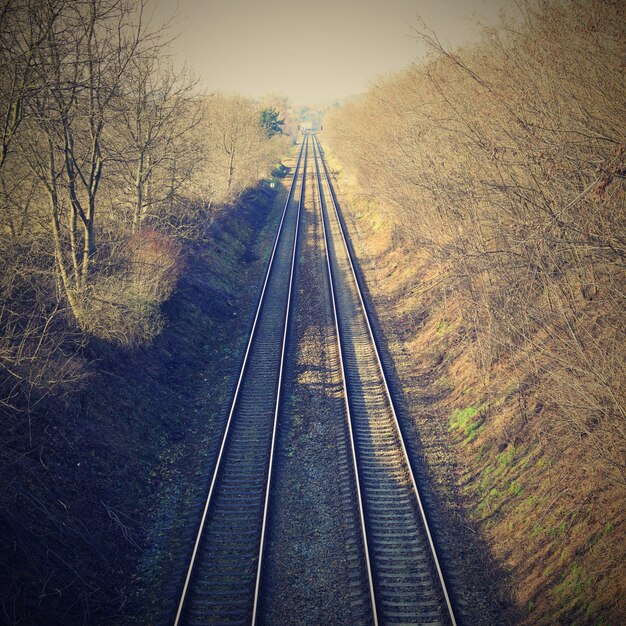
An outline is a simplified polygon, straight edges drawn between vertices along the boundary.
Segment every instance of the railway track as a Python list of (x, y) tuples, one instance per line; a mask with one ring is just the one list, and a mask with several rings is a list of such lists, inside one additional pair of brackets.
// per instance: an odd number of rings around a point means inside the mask
[(316, 136), (313, 136), (313, 148), (318, 189), (323, 217), (329, 278), (340, 350), (346, 402), (346, 410), (353, 453), (353, 462), (358, 486), (356, 500), (362, 512), (364, 543), (366, 548), (365, 563), (370, 581), (371, 604), (375, 624), (456, 624), (456, 620), (405, 445), (340, 218), (339, 209), (328, 171)]
[(277, 419), (280, 408), (280, 394), (295, 263), (297, 252), (300, 215), (304, 198), (307, 154), (309, 137), (305, 135), (270, 259), (247, 347), (191, 556), (173, 624), (249, 624), (255, 621), (259, 591), (259, 573), (261, 568)]
[(344, 421), (348, 459), (352, 474), (349, 482), (355, 511), (354, 540), (362, 573), (351, 582), (352, 604), (360, 608), (352, 615), (364, 624), (457, 624), (400, 428), (343, 229), (337, 201), (317, 137), (308, 133), (303, 141), (266, 274), (253, 325), (179, 601), (174, 624), (256, 624), (258, 616), (270, 490), (285, 361), (302, 209), (304, 203), (309, 152), (314, 162), (313, 176), (318, 199), (318, 218), (322, 224), (327, 274), (321, 278), (330, 299), (338, 356), (338, 380), (343, 381), (344, 408), (335, 418)]

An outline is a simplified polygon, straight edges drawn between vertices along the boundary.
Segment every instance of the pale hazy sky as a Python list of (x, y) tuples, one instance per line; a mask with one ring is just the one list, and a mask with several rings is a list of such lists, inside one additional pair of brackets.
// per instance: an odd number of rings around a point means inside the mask
[(480, 17), (483, 22), (494, 23), (502, 6), (510, 12), (514, 10), (513, 0), (275, 0), (156, 0), (156, 19), (169, 16), (178, 8), (180, 35), (175, 44), (177, 59), (188, 59), (201, 80), (202, 87), (209, 91), (221, 90), (257, 97), (270, 93), (281, 93), (291, 98), (295, 103), (312, 105), (362, 92), (379, 74), (403, 68), (424, 54), (424, 49), (411, 35), (411, 28), (418, 25), (418, 14), (436, 31), (442, 41), (455, 46), (476, 37), (475, 18)]

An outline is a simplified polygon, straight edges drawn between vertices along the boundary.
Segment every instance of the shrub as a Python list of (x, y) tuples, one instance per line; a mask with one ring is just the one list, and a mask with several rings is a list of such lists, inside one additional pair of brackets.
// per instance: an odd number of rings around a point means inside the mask
[(135, 233), (122, 248), (123, 261), (113, 274), (94, 277), (88, 291), (82, 296), (81, 305), (80, 325), (83, 330), (102, 339), (122, 345), (133, 346), (149, 343), (162, 329), (163, 323), (160, 306), (173, 292), (182, 269), (181, 246), (170, 237), (153, 230), (146, 229)]
[(169, 297), (174, 289), (182, 270), (181, 245), (171, 237), (151, 229), (145, 229), (139, 231), (132, 236), (127, 245), (129, 268), (129, 277), (134, 289), (135, 293), (155, 302), (161, 303)]

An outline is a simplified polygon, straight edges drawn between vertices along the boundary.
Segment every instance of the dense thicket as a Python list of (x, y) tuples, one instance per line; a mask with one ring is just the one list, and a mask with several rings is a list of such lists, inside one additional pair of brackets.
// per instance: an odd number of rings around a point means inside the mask
[(269, 172), (285, 146), (280, 136), (270, 139), (260, 123), (261, 106), (243, 97), (197, 96), (196, 82), (188, 69), (176, 69), (169, 58), (170, 27), (150, 24), (150, 4), (144, 0), (3, 0), (0, 7), (0, 111), (2, 122), (2, 149), (0, 161), (0, 403), (10, 413), (31, 408), (49, 393), (62, 394), (86, 375), (80, 347), (91, 335), (126, 346), (149, 342), (162, 326), (159, 307), (173, 289), (181, 269), (180, 238), (200, 236), (216, 207), (232, 201), (247, 187)]
[(625, 4), (608, 0), (528, 1), (518, 3), (522, 17), (484, 31), (478, 44), (452, 53), (442, 46), (434, 33), (425, 29), (417, 35), (431, 47), (430, 60), (378, 81), (367, 93), (327, 116), (326, 123), (332, 149), (366, 194), (386, 207), (399, 235), (416, 250), (427, 250), (432, 263), (439, 268), (439, 276), (428, 287), (439, 290), (441, 300), (454, 293), (447, 306), (455, 306), (482, 372), (487, 395), (502, 393), (489, 385), (489, 375), (500, 362), (514, 363), (514, 386), (540, 392), (538, 410), (546, 421), (539, 428), (577, 450), (577, 464), (623, 486), (626, 482), (625, 328), (624, 324), (626, 239), (626, 119), (624, 106)]

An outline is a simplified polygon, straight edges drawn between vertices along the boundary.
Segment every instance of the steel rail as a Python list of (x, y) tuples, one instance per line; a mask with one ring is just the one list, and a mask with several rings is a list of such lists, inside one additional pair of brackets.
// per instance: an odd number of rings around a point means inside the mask
[(251, 624), (255, 626), (257, 617), (258, 606), (266, 531), (274, 454), (279, 413), (281, 406), (281, 393), (285, 358), (287, 343), (290, 312), (298, 248), (300, 219), (305, 198), (309, 133), (302, 143), (306, 145), (302, 170), (302, 184), (297, 213), (290, 274), (280, 361), (277, 397), (274, 416), (267, 483), (266, 487), (258, 561)]
[[(182, 617), (199, 548), (201, 542), (210, 505), (214, 492), (235, 410), (238, 402), (240, 389), (247, 369), (248, 359), (255, 336), (258, 321), (264, 302), (264, 298), (272, 270), (276, 251), (283, 231), (283, 226), (289, 205), (292, 199), (304, 154), (306, 161), (306, 156), (309, 138), (306, 134), (301, 147), (293, 178), (283, 210), (267, 268), (262, 288), (245, 352), (233, 398), (221, 442), (219, 451), (206, 498), (201, 519), (196, 536), (194, 545), (174, 621), (174, 626), (179, 626)], [(301, 201), (298, 207), (298, 213), (294, 243), (294, 252), (297, 245)], [(277, 405), (280, 397), (280, 385), (284, 353), (284, 341), (281, 359), (281, 371), (279, 375), (279, 385), (277, 395)], [(294, 269), (293, 259), (290, 275), (290, 288)], [(275, 434), (275, 426), (272, 438), (272, 449), (274, 444)], [(290, 296), (287, 305), (286, 316), (288, 317)], [(266, 498), (264, 520), (267, 509), (267, 496)], [(304, 175), (301, 192), (302, 194), (304, 190)], [(285, 333), (288, 325), (285, 321)]]
[(424, 530), (429, 544), (431, 556), (436, 569), (441, 591), (445, 600), (448, 616), (453, 626), (457, 624), (454, 612), (430, 529), (425, 510), (415, 478), (400, 426), (385, 372), (369, 318), (369, 314), (363, 297), (360, 283), (354, 265), (341, 218), (335, 192), (328, 171), (318, 138), (315, 134), (313, 138), (314, 148), (319, 152), (325, 178), (330, 194), (332, 207), (337, 219), (342, 240), (356, 288), (371, 342), (375, 353), (378, 366), (400, 445), (402, 454), (405, 461), (413, 492), (415, 496)]
[[(378, 626), (378, 618), (369, 550), (363, 501), (361, 491), (354, 435), (352, 427), (351, 411), (346, 383), (342, 384), (344, 404), (346, 413), (346, 419), (349, 435), (351, 453), (356, 489), (356, 496), (359, 512), (359, 517), (366, 564), (366, 571), (374, 625)], [(316, 144), (314, 139), (313, 144), (313, 150), (319, 201), (319, 210), (323, 234), (327, 272), (335, 330), (337, 337), (339, 361), (342, 382), (346, 380), (346, 376), (343, 357), (341, 333), (339, 325), (335, 294), (335, 289), (329, 253), (329, 245), (323, 212), (323, 196)]]

